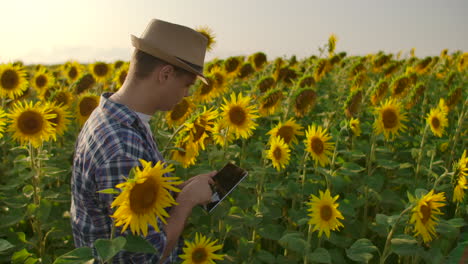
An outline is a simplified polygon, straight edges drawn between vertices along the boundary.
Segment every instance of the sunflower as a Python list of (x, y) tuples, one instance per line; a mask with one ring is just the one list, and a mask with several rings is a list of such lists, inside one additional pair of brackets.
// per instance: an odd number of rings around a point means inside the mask
[(299, 85), (299, 89), (300, 88), (312, 87), (315, 86), (316, 82), (313, 76), (311, 75), (305, 75), (298, 81)]
[(3, 136), (3, 134), (5, 130), (6, 120), (7, 122), (6, 118), (6, 114), (2, 108), (0, 108), (0, 140)]
[(35, 88), (37, 92), (41, 95), (45, 94), (48, 88), (54, 85), (55, 81), (53, 74), (44, 67), (41, 67), (33, 76), (30, 82), (33, 88)]
[(185, 241), (185, 246), (183, 249), (183, 254), (178, 257), (184, 260), (181, 264), (215, 264), (214, 260), (223, 260), (224, 256), (219, 254), (215, 254), (214, 252), (221, 249), (223, 245), (216, 245), (218, 240), (211, 241), (210, 239), (198, 233), (196, 233), (194, 242)]
[(249, 61), (251, 61), (254, 67), (257, 71), (260, 71), (267, 62), (267, 57), (265, 53), (261, 52), (257, 52), (255, 53), (249, 57)]
[(272, 160), (273, 167), (274, 167), (279, 171), (285, 168), (289, 163), (290, 154), (290, 150), (288, 146), (281, 137), (277, 136), (273, 137), (270, 141), (270, 148), (267, 153), (267, 158)]
[(293, 96), (294, 107), (295, 115), (299, 117), (302, 117), (314, 107), (315, 105), (316, 100), (317, 96), (316, 92), (311, 88), (303, 88), (298, 90), (297, 90)]
[(213, 133), (212, 135), (215, 142), (217, 144), (223, 148), (226, 144), (230, 144), (235, 138), (235, 134), (229, 131), (227, 126), (220, 118), (214, 125), (213, 129)]
[(187, 133), (189, 136), (189, 141), (196, 144), (204, 150), (205, 149), (204, 140), (209, 137), (209, 133), (213, 133), (214, 121), (218, 115), (217, 110), (213, 110), (211, 109), (207, 110), (204, 107), (204, 111), (196, 116), (192, 122), (188, 123), (185, 127), (180, 133)]
[(213, 77), (209, 75), (204, 76), (206, 77), (207, 83), (201, 82), (198, 88), (195, 92), (193, 96), (196, 101), (204, 103), (210, 103), (216, 96), (217, 95), (215, 87), (215, 83)]
[(467, 152), (465, 149), (462, 155), (462, 156), (456, 165), (456, 170), (454, 175), (458, 176), (455, 180), (455, 184), (453, 198), (453, 202), (462, 202), (464, 198), (464, 190), (468, 189), (468, 182), (466, 178), (468, 175), (468, 161)]
[(315, 160), (315, 164), (319, 163), (323, 167), (329, 163), (329, 157), (332, 153), (331, 152), (334, 146), (334, 142), (328, 142), (332, 137), (327, 133), (327, 129), (323, 129), (321, 126), (317, 126), (314, 124), (311, 126), (309, 126), (306, 132), (306, 138), (304, 142), (306, 146), (306, 150), (312, 155), (313, 160)]
[(211, 51), (213, 47), (214, 47), (216, 43), (215, 36), (212, 29), (207, 26), (202, 26), (197, 28), (196, 27), (196, 31), (203, 35), (203, 36), (207, 38), (207, 40), (208, 40), (206, 49), (207, 51)]
[(46, 111), (52, 113), (50, 114), (55, 114), (55, 117), (49, 120), (53, 125), (56, 131), (56, 135), (62, 136), (67, 128), (70, 122), (69, 117), (70, 119), (70, 112), (66, 110), (66, 106), (60, 106), (58, 105), (54, 102), (50, 102), (45, 104), (44, 109), (45, 107)]
[(289, 145), (292, 144), (296, 144), (298, 141), (296, 136), (300, 136), (304, 135), (303, 128), (300, 124), (296, 123), (295, 118), (291, 118), (284, 123), (280, 122), (272, 129), (266, 134), (271, 135), (270, 140), (276, 137), (280, 137), (285, 143)]
[(27, 102), (16, 102), (13, 107), (13, 109), (10, 114), (6, 114), (12, 121), (8, 130), (13, 133), (13, 139), (20, 141), (20, 144), (31, 143), (33, 147), (39, 147), (43, 141), (47, 141), (52, 137), (55, 141), (56, 133), (55, 128), (50, 120), (57, 117), (49, 112), (37, 101), (35, 105), (31, 101)]
[(71, 83), (72, 83), (78, 80), (78, 79), (81, 75), (83, 71), (83, 66), (77, 62), (75, 61), (71, 62), (69, 62), (63, 65), (62, 72), (62, 74), (66, 77), (70, 84)]
[(187, 168), (192, 165), (194, 165), (199, 154), (199, 150), (197, 145), (192, 142), (189, 141), (189, 137), (179, 137), (179, 138), (176, 142), (175, 147), (179, 149), (173, 150), (172, 151), (172, 160), (179, 162), (180, 162), (183, 168)]
[(248, 77), (254, 73), (256, 71), (250, 62), (245, 62), (240, 68), (237, 74), (237, 77), (241, 78), (239, 79), (244, 79)]
[(392, 95), (393, 98), (402, 98), (407, 94), (409, 90), (410, 82), (409, 78), (405, 75), (397, 78), (393, 81), (391, 85)]
[(384, 133), (386, 139), (392, 138), (400, 132), (406, 130), (406, 125), (403, 124), (403, 121), (407, 121), (406, 114), (401, 112), (401, 104), (393, 99), (387, 99), (385, 102), (375, 109), (375, 111), (378, 116), (375, 120), (374, 124), (374, 128), (377, 134)]
[(331, 34), (328, 40), (328, 50), (330, 57), (332, 57), (334, 53), (336, 46), (336, 44), (337, 38), (335, 34)]
[(443, 114), (448, 115), (449, 109), (449, 108), (445, 102), (446, 101), (442, 98), (439, 99), (438, 108)]
[(129, 67), (130, 66), (126, 63), (123, 64), (123, 65), (118, 68), (118, 70), (116, 70), (114, 77), (113, 82), (115, 85), (115, 91), (119, 90), (122, 86), (125, 80), (128, 73)]
[(349, 124), (350, 128), (355, 136), (360, 136), (361, 132), (360, 123), (359, 119), (351, 118), (351, 121), (350, 119)]
[(358, 90), (351, 91), (344, 105), (345, 115), (349, 118), (353, 117), (357, 115), (360, 109), (363, 95), (362, 89), (356, 89)]
[(230, 57), (226, 59), (223, 64), (224, 70), (226, 73), (232, 76), (232, 75), (236, 75), (238, 69), (241, 64), (242, 64), (243, 60), (239, 57)]
[(99, 105), (100, 99), (100, 97), (96, 95), (90, 93), (86, 93), (79, 96), (77, 106), (77, 112), (78, 120), (81, 125), (83, 125), (89, 117), (95, 108)]
[(249, 106), (249, 103), (252, 99), (248, 96), (243, 97), (241, 92), (236, 96), (233, 92), (230, 97), (230, 101), (223, 97), (224, 103), (221, 107), (223, 120), (228, 126), (231, 132), (235, 133), (237, 139), (239, 137), (247, 138), (253, 134), (253, 130), (257, 127), (255, 120), (258, 116), (257, 111), (253, 106)]
[(443, 215), (439, 208), (445, 206), (444, 202), (445, 200), (444, 193), (434, 194), (434, 190), (432, 190), (421, 198), (417, 199), (409, 198), (416, 204), (412, 211), (410, 222), (412, 224), (414, 224), (414, 230), (415, 236), (422, 236), (424, 242), (426, 243), (431, 241), (436, 234), (435, 225), (436, 227), (438, 219), (436, 215)]
[(92, 74), (87, 73), (80, 77), (76, 83), (75, 84), (75, 93), (79, 95), (88, 90), (91, 89), (92, 86), (96, 84), (96, 81)]
[(167, 112), (166, 117), (166, 121), (169, 127), (174, 127), (179, 125), (183, 123), (193, 111), (195, 109), (195, 105), (189, 97), (184, 97), (179, 103), (175, 105), (171, 111)]
[(335, 201), (339, 198), (339, 194), (332, 198), (329, 190), (327, 189), (325, 192), (319, 191), (320, 197), (314, 196), (316, 195), (311, 195), (311, 200), (307, 204), (309, 207), (307, 211), (311, 213), (307, 215), (311, 217), (308, 223), (309, 225), (313, 225), (313, 231), (319, 230), (319, 237), (321, 237), (324, 231), (328, 239), (330, 236), (330, 231), (340, 230), (338, 229), (345, 226), (338, 219), (345, 219), (341, 213), (337, 208), (340, 205)]
[(213, 82), (214, 93), (214, 97), (217, 97), (224, 94), (228, 87), (229, 86), (225, 85), (227, 79), (224, 72), (223, 71), (219, 66), (215, 66), (214, 68), (213, 66), (209, 74), (210, 77)]
[(314, 77), (317, 82), (321, 80), (324, 75), (330, 70), (331, 66), (331, 65), (327, 59), (320, 59), (317, 64), (315, 68)]
[(275, 89), (269, 91), (263, 96), (260, 99), (260, 107), (259, 111), (262, 116), (266, 116), (274, 114), (282, 100), (284, 96), (282, 91), (280, 90), (282, 89)]
[(441, 108), (433, 108), (435, 109), (431, 109), (430, 113), (427, 116), (426, 121), (429, 126), (430, 126), (431, 130), (436, 136), (441, 137), (444, 133), (445, 128), (448, 126), (448, 122), (446, 113), (441, 110), (439, 109)]
[(25, 92), (28, 87), (28, 82), (26, 79), (26, 73), (22, 66), (9, 64), (4, 65), (0, 65), (0, 96), (6, 98), (14, 99), (20, 96)]
[(53, 95), (52, 97), (52, 101), (56, 102), (57, 105), (62, 106), (68, 108), (69, 106), (70, 108), (73, 101), (73, 97), (72, 93), (62, 88), (62, 89), (57, 90)]
[(374, 88), (373, 92), (372, 90), (371, 101), (372, 105), (375, 105), (379, 103), (388, 91), (388, 83), (384, 80), (380, 80)]
[(89, 65), (89, 70), (96, 81), (97, 82), (104, 82), (111, 76), (112, 72), (112, 65), (104, 62), (94, 62), (96, 63)]
[(263, 93), (271, 89), (275, 86), (275, 80), (273, 77), (269, 76), (265, 77), (264, 77), (257, 82), (256, 84), (256, 88), (262, 93)]
[(178, 177), (165, 177), (164, 174), (174, 171), (171, 164), (167, 165), (159, 161), (153, 166), (151, 161), (150, 163), (140, 158), (140, 162), (143, 168), (135, 166), (135, 177), (115, 186), (123, 191), (112, 201), (111, 208), (118, 207), (111, 217), (116, 219), (116, 226), (123, 226), (122, 233), (130, 226), (132, 233), (140, 235), (142, 233), (146, 238), (148, 231), (148, 224), (152, 225), (159, 233), (159, 228), (157, 222), (158, 219), (167, 224), (166, 219), (169, 215), (164, 208), (177, 204), (169, 191), (180, 192), (175, 186), (181, 183)]

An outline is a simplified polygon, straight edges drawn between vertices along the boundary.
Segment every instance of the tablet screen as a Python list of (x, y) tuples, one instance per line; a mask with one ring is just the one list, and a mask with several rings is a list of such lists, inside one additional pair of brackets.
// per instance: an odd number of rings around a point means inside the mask
[(215, 183), (213, 187), (213, 194), (210, 203), (205, 206), (205, 209), (211, 212), (231, 191), (246, 177), (248, 173), (243, 169), (231, 163), (229, 163), (219, 171), (213, 178)]

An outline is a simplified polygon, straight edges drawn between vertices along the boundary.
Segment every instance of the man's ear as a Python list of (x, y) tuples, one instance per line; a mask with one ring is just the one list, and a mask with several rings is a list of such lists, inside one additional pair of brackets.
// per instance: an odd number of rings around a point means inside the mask
[(171, 65), (165, 65), (161, 67), (158, 73), (158, 81), (160, 82), (164, 82), (168, 80), (171, 75), (172, 75), (174, 71), (174, 67)]

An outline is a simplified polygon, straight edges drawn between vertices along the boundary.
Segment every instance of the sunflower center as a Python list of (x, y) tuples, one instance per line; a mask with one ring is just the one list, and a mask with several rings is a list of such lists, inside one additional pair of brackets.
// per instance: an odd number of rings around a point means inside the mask
[(276, 147), (274, 151), (273, 150), (273, 155), (276, 160), (280, 160), (282, 156), (282, 152), (280, 147)]
[(431, 120), (431, 122), (432, 126), (436, 129), (440, 127), (440, 121), (437, 117), (433, 117)]
[(305, 90), (307, 91), (303, 91), (296, 99), (296, 103), (295, 105), (296, 109), (300, 110), (304, 110), (305, 109), (313, 104), (316, 97), (316, 93), (310, 90)]
[(72, 66), (68, 72), (68, 77), (72, 80), (73, 80), (77, 77), (78, 73), (78, 72), (75, 66)]
[(120, 73), (119, 80), (119, 81), (121, 85), (123, 84), (125, 80), (127, 75), (127, 71), (123, 71)]
[(43, 75), (39, 75), (35, 80), (36, 86), (39, 88), (43, 88), (47, 83), (47, 78)]
[(106, 76), (109, 70), (108, 66), (106, 64), (102, 63), (99, 63), (94, 66), (94, 72), (97, 76), (102, 77)]
[(68, 105), (69, 101), (67, 96), (65, 92), (58, 92), (55, 96), (55, 100), (58, 104), (62, 104), (63, 106)]
[(98, 105), (97, 101), (93, 98), (89, 97), (86, 97), (82, 99), (79, 105), (79, 108), (81, 116), (89, 116)]
[(243, 108), (238, 106), (235, 106), (231, 108), (229, 112), (229, 116), (230, 120), (234, 125), (241, 126), (244, 124), (247, 118), (247, 116)]
[(153, 206), (153, 205), (157, 199), (158, 189), (157, 183), (153, 178), (148, 178), (145, 182), (135, 185), (132, 189), (130, 193), (130, 207), (133, 212), (139, 214), (144, 214), (148, 212)]
[(320, 208), (320, 215), (321, 219), (325, 221), (329, 221), (332, 217), (333, 212), (331, 207), (329, 205), (325, 205)]
[(430, 207), (426, 205), (422, 205), (420, 208), (420, 212), (421, 212), (423, 216), (421, 220), (424, 225), (430, 218), (431, 214), (431, 209)]
[(203, 248), (198, 248), (194, 250), (192, 254), (192, 260), (195, 264), (200, 263), (204, 263), (202, 262), (206, 261), (208, 255), (205, 249)]
[(20, 131), (24, 134), (29, 135), (33, 135), (39, 132), (43, 129), (44, 123), (43, 118), (41, 114), (33, 111), (24, 111), (19, 117), (17, 123), (18, 121), (18, 127)]
[(289, 144), (291, 141), (294, 135), (294, 130), (292, 126), (282, 126), (278, 131), (278, 133), (277, 134), (283, 139), (286, 144)]
[(398, 117), (394, 110), (390, 109), (385, 109), (382, 114), (382, 118), (385, 129), (391, 129), (397, 126), (398, 122)]
[(324, 145), (323, 141), (319, 138), (317, 137), (313, 137), (311, 140), (311, 147), (314, 152), (318, 155), (320, 155), (324, 150)]
[(1, 85), (3, 88), (4, 89), (11, 90), (16, 88), (19, 84), (19, 77), (16, 71), (12, 70), (9, 69), (9, 70), (4, 71), (1, 77)]
[(184, 116), (187, 111), (189, 107), (189, 105), (187, 101), (185, 100), (183, 100), (175, 106), (171, 112), (170, 116), (172, 120), (178, 120)]
[(211, 82), (208, 85), (203, 83), (201, 87), (201, 90), (200, 94), (202, 95), (206, 95), (210, 93), (213, 89), (213, 86)]
[(274, 93), (276, 94), (272, 94), (266, 98), (262, 106), (264, 108), (268, 108), (272, 107), (278, 102), (281, 97), (281, 94), (279, 93)]
[(197, 124), (194, 125), (195, 131), (195, 133), (193, 135), (193, 141), (198, 141), (203, 135), (205, 131), (205, 126)]

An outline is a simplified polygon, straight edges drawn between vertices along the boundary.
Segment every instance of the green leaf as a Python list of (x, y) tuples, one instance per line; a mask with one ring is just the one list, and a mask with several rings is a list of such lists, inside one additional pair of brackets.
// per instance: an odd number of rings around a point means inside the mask
[(39, 220), (43, 223), (45, 223), (47, 220), (50, 214), (52, 206), (51, 202), (45, 199), (43, 199), (40, 201), (40, 205), (37, 211), (37, 216)]
[(364, 171), (366, 169), (353, 162), (345, 162), (341, 168), (340, 169), (339, 173), (344, 175), (353, 176), (357, 175), (360, 172)]
[(407, 235), (400, 235), (398, 236), (397, 236), (391, 240), (391, 247), (392, 251), (401, 256), (413, 256), (418, 255), (419, 250), (420, 248), (417, 242), (414, 237)]
[(23, 249), (14, 253), (13, 254), (11, 258), (11, 263), (14, 264), (25, 264), (23, 263), (33, 264), (37, 262), (38, 260), (38, 259), (33, 257), (32, 253), (30, 253), (25, 249)]
[(278, 225), (277, 225), (270, 224), (263, 227), (260, 227), (258, 231), (260, 235), (264, 238), (273, 240), (277, 240), (281, 239), (281, 236), (285, 229), (285, 227)]
[(118, 237), (112, 240), (104, 239), (100, 239), (96, 240), (94, 244), (100, 257), (105, 261), (107, 261), (117, 254), (119, 251), (123, 249), (126, 243), (126, 241), (125, 237), (121, 236)]
[(83, 247), (81, 248), (77, 248), (69, 252), (62, 255), (56, 259), (53, 263), (54, 264), (78, 264), (85, 263), (89, 261), (94, 260), (94, 258), (92, 254), (92, 249), (88, 247)]
[(400, 167), (400, 163), (393, 160), (385, 159), (377, 159), (376, 163), (381, 167), (385, 168), (386, 169), (395, 169)]
[(308, 260), (319, 263), (331, 263), (331, 257), (329, 253), (326, 249), (322, 248), (318, 248), (313, 252), (308, 254)]
[(0, 253), (1, 253), (10, 249), (14, 247), (14, 245), (12, 245), (9, 241), (2, 239), (0, 239)]
[(465, 242), (459, 243), (449, 254), (446, 263), (462, 263), (461, 260), (464, 255), (465, 250), (468, 248), (468, 241), (463, 241)]
[(140, 236), (131, 235), (127, 235), (129, 236), (126, 236), (126, 241), (127, 241), (124, 248), (125, 250), (131, 252), (146, 253), (153, 254), (158, 253), (156, 248), (154, 248), (152, 244), (147, 241), (147, 240)]
[(4, 215), (0, 216), (0, 228), (2, 228), (10, 226), (16, 224), (21, 221), (24, 217), (24, 211), (20, 209), (10, 208), (10, 209), (7, 214), (8, 215)]
[(308, 247), (307, 243), (303, 238), (301, 233), (287, 233), (278, 241), (281, 246), (287, 249), (303, 254), (305, 253)]
[(25, 197), (29, 198), (33, 195), (34, 191), (34, 187), (30, 184), (28, 184), (23, 187), (22, 191)]
[[(449, 238), (454, 238), (458, 236), (459, 232), (459, 228), (453, 225), (449, 222), (443, 219), (440, 219), (440, 220), (436, 227), (436, 231), (442, 235)], [(455, 224), (457, 224), (456, 221)]]
[(270, 252), (263, 250), (259, 250), (256, 255), (257, 258), (262, 261), (266, 263), (273, 263), (277, 262), (274, 260), (276, 260), (275, 256), (270, 253)]
[(349, 258), (355, 261), (368, 263), (370, 259), (374, 258), (372, 253), (378, 250), (376, 246), (374, 246), (370, 240), (364, 238), (358, 240), (348, 249), (346, 249), (346, 253), (348, 257)]

